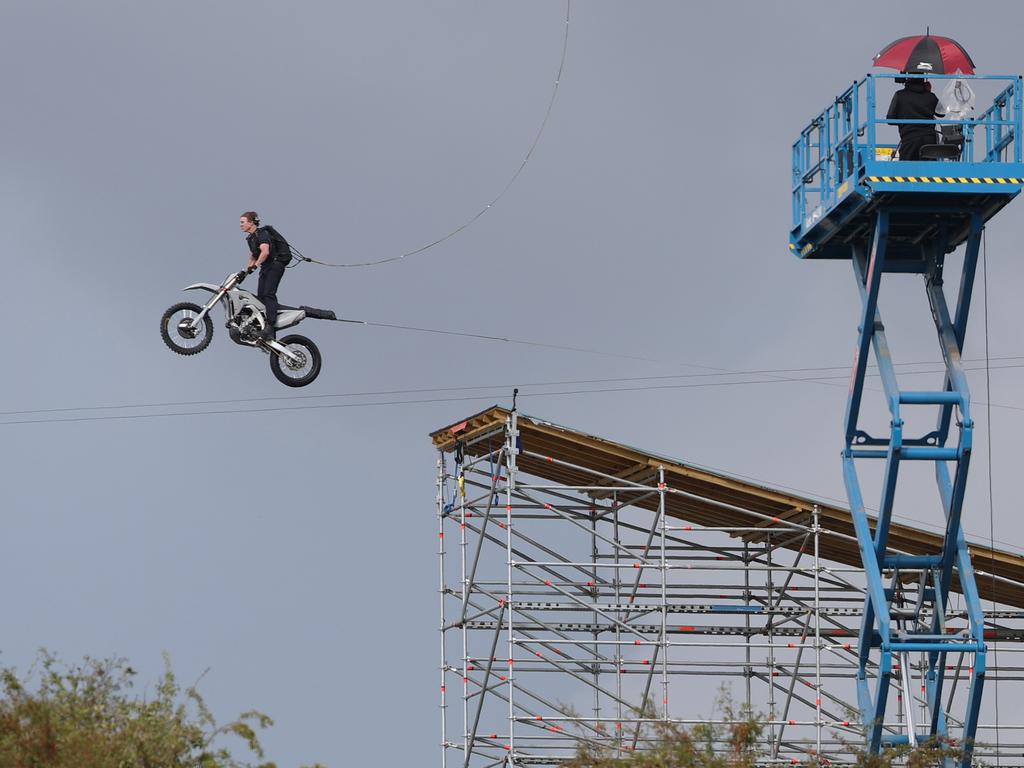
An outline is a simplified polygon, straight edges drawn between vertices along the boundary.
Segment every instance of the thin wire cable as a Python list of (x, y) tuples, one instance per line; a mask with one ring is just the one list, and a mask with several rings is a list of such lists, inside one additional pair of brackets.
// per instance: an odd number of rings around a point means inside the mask
[[(411, 404), (427, 402), (453, 402), (492, 399), (494, 394), (450, 398), (401, 400), (395, 401), (317, 405), (309, 404), (276, 407), (267, 409), (247, 408), (160, 414), (124, 414), (89, 417), (0, 421), (0, 426), (36, 423), (56, 423), (78, 421), (97, 421), (107, 419), (117, 420), (161, 416), (243, 413), (285, 410), (298, 410), (322, 408)], [(531, 397), (574, 396), (580, 395), (737, 386), (744, 386), (793, 382), (820, 382), (820, 378), (784, 379), (777, 378), (737, 381), (670, 384), (636, 387), (608, 387), (542, 392), (522, 393)], [(121, 408), (148, 407), (178, 407), (207, 404), (226, 404), (274, 400), (286, 398), (269, 398), (233, 399), (218, 401), (202, 401), (174, 402), (117, 406), (94, 406), (85, 408), (6, 412), (0, 415), (26, 415), (30, 414), (67, 411), (106, 410)], [(403, 392), (399, 390), (360, 393), (367, 396), (372, 396)], [(1024, 411), (1024, 407), (991, 404), (995, 407), (1001, 407)], [(321, 397), (339, 397), (356, 396), (352, 393), (347, 395), (326, 395)], [(412, 393), (425, 390), (408, 390), (404, 392)], [(301, 399), (301, 395), (286, 399)], [(442, 389), (424, 391), (446, 391)], [(837, 376), (832, 378), (847, 378)]]
[[(553, 344), (513, 338), (465, 332), (448, 331), (428, 328), (339, 318), (340, 322), (392, 329), (481, 339), (563, 351), (570, 351), (601, 356), (664, 364), (669, 364), (673, 361), (637, 356), (613, 351)], [(705, 375), (744, 375), (748, 374), (769, 375), (785, 372), (803, 372), (813, 370), (847, 369), (847, 366), (832, 366), (825, 368), (796, 368), (792, 369), (743, 371), (688, 362), (677, 363), (689, 367), (712, 372)], [(779, 381), (803, 381), (831, 387), (842, 386), (822, 379), (828, 378), (845, 379), (848, 376), (797, 378), (782, 376), (772, 376)], [(931, 362), (909, 362), (899, 365), (906, 366), (933, 365), (938, 364)], [(995, 358), (1002, 360), (1020, 359), (1019, 357)], [(997, 406), (1017, 410), (1024, 410), (1013, 406)], [(1011, 368), (1020, 366), (999, 366), (999, 368)]]
[[(517, 338), (468, 332), (463, 332), (404, 325), (340, 318), (336, 321), (351, 324), (432, 334), (472, 338), (564, 351), (569, 351), (646, 362), (668, 364), (674, 361), (628, 354), (606, 349), (560, 345)], [(743, 371), (688, 362), (679, 363), (688, 367), (716, 372), (704, 375), (713, 375), (751, 373), (758, 374), (781, 373), (796, 373), (819, 370), (848, 370), (849, 365), (805, 367), (782, 369), (763, 369)], [(940, 365), (942, 361), (912, 361), (896, 364), (904, 367), (922, 365)], [(991, 359), (999, 361), (1016, 360), (1024, 360), (1024, 356), (1002, 356)], [(985, 358), (973, 359), (964, 359), (963, 362), (981, 362)]]
[[(179, 416), (216, 415), (273, 412), (280, 411), (334, 408), (368, 407), (439, 402), (462, 402), (494, 399), (492, 395), (481, 395), (447, 398), (436, 398), (356, 403), (322, 404), (310, 404), (264, 408), (250, 408), (179, 412), (151, 414), (124, 414), (46, 419), (13, 420), (0, 422), (0, 426), (28, 424), (138, 419)], [(574, 396), (579, 395), (623, 392), (713, 387), (722, 386), (779, 383), (787, 380), (773, 379), (765, 379), (756, 381), (699, 383), (689, 384), (663, 385), (648, 387), (619, 387), (532, 393), (530, 397)]]
[(356, 320), (342, 320), (340, 321), (374, 327), (411, 331), (440, 335), (454, 336), (501, 342), (512, 344), (597, 355), (646, 362), (663, 362), (655, 359), (604, 350), (563, 345), (499, 336), (467, 332), (448, 331), (421, 327)]
[[(493, 395), (479, 395), (448, 398), (438, 398), (330, 404), (309, 404), (263, 408), (249, 408), (145, 414), (125, 414), (47, 419), (13, 420), (0, 422), (0, 426), (28, 424), (137, 419), (178, 416), (217, 415), (307, 410), (314, 409), (364, 407), (428, 403), (437, 402), (461, 402), (493, 399)], [(532, 393), (532, 397), (566, 396), (618, 392), (627, 392), (666, 389), (699, 388), (716, 386), (764, 383), (779, 383), (776, 379), (748, 382), (722, 382), (638, 387), (608, 388)], [(173, 407), (174, 403), (169, 403), (165, 407)]]
[[(396, 395), (493, 390), (498, 393), (506, 392), (514, 386), (522, 388), (673, 380), (715, 378), (734, 375), (741, 376), (820, 370), (826, 371), (841, 368), (837, 366), (823, 366), (816, 368), (774, 369), (737, 371), (730, 373), (704, 373), (630, 377), (614, 377), (591, 379), (578, 379), (455, 386), (447, 386), (384, 390), (370, 390), (302, 395), (293, 394), (272, 396), (202, 400), (131, 403), (0, 411), (0, 417), (39, 414), (118, 410), (125, 409), (182, 407), (252, 403), (283, 400), (292, 401), (360, 397), (376, 397)], [(789, 378), (775, 378), (765, 381), (710, 382), (699, 386), (708, 387), (734, 385), (790, 382), (817, 383), (832, 383), (827, 380), (846, 380), (847, 375)], [(653, 387), (636, 387), (599, 390), (579, 390), (585, 392), (642, 391)], [(903, 376), (942, 374), (942, 369), (902, 372)], [(1015, 369), (1024, 368), (1024, 364), (1017, 365), (991, 366), (993, 370)], [(897, 363), (893, 365), (943, 365), (938, 362), (928, 363)], [(1020, 410), (1024, 408), (1000, 404), (990, 404), (994, 407)], [(992, 359), (1018, 360), (1018, 356)], [(967, 371), (983, 369), (964, 366)], [(534, 396), (545, 394), (540, 392), (529, 392)], [(675, 385), (677, 389), (685, 385)]]
[[(995, 556), (992, 437), (991, 398), (991, 385), (989, 355), (990, 347), (987, 260), (987, 236), (983, 228), (982, 235), (983, 306), (985, 347), (985, 367), (987, 428), (986, 432), (988, 457), (987, 465), (988, 473), (989, 515), (990, 529), (990, 551), (994, 563)], [(996, 674), (994, 682), (996, 765), (1001, 766), (999, 738), (999, 676)], [(993, 613), (996, 608), (996, 584), (995, 569), (991, 568), (992, 598), (991, 602)], [(998, 669), (998, 642), (993, 638), (993, 665)]]
[(462, 224), (441, 237), (425, 245), (399, 255), (371, 261), (352, 263), (331, 263), (304, 256), (296, 249), (292, 249), (302, 261), (329, 267), (347, 268), (368, 267), (398, 261), (423, 252), (445, 242), (469, 227), (498, 203), (519, 177), (529, 162), (543, 135), (548, 124), (557, 98), (567, 56), (571, 11), (571, 0), (566, 0), (566, 9), (564, 27), (564, 34), (560, 62), (549, 102), (541, 124), (527, 152), (519, 166), (499, 193), (474, 215)]

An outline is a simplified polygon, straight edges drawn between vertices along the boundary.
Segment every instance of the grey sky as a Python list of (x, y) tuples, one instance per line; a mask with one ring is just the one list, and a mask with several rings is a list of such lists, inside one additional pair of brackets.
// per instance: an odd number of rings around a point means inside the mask
[[(70, 658), (124, 654), (152, 681), (166, 649), (186, 681), (211, 668), (201, 687), (222, 716), (255, 706), (277, 718), (266, 744), (278, 764), (369, 765), (386, 749), (389, 765), (431, 764), (437, 752), (434, 458), (426, 432), (509, 396), (518, 383), (525, 411), (621, 441), (817, 494), (843, 498), (838, 455), (845, 384), (788, 383), (546, 397), (528, 382), (694, 373), (693, 364), (744, 370), (846, 365), (852, 357), (857, 301), (848, 264), (800, 262), (788, 254), (790, 146), (805, 123), (848, 83), (865, 73), (878, 47), (928, 26), (965, 43), (983, 73), (1020, 73), (1021, 5), (994, 1), (967, 15), (963, 3), (602, 2), (574, 2), (567, 65), (550, 124), (528, 168), (496, 208), (446, 245), (397, 264), (362, 270), (295, 269), (282, 283), (282, 301), (332, 307), (344, 316), (605, 349), (665, 361), (654, 363), (368, 328), (308, 323), (325, 356), (323, 375), (304, 395), (499, 384), (477, 401), (3, 427), (4, 603), (0, 662), (25, 666), (42, 645)], [(1, 410), (292, 396), (273, 379), (263, 356), (230, 344), (218, 316), (212, 348), (192, 360), (175, 357), (160, 343), (156, 321), (188, 282), (218, 280), (245, 262), (236, 216), (253, 207), (309, 255), (333, 262), (382, 258), (420, 246), (460, 224), (502, 187), (521, 160), (544, 114), (560, 51), (565, 6), (560, 2), (35, 2), (7, 0), (0, 7), (0, 66), (4, 112), (1, 194), (8, 268), (4, 313), (9, 325)], [(1024, 355), (1018, 297), (1024, 278), (1018, 258), (1023, 202), (998, 216), (988, 231), (990, 344), (993, 356)], [(1019, 541), (1016, 439), (1024, 412), (995, 408), (992, 434), (996, 537)], [(909, 279), (886, 296), (883, 311), (899, 361), (937, 360), (922, 290)], [(979, 538), (989, 535), (985, 435), (975, 457), (965, 524)], [(991, 401), (1023, 408), (1018, 370), (993, 371)], [(939, 511), (924, 483), (899, 512), (935, 523)], [(966, 355), (983, 353), (981, 285)], [(322, 406), (398, 399), (361, 396), (299, 401)], [(984, 401), (984, 377), (972, 374), (975, 398)]]

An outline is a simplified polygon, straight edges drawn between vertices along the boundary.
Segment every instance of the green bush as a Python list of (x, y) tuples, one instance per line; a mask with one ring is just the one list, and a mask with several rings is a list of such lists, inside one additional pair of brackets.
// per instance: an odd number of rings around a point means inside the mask
[[(647, 720), (637, 737), (638, 751), (625, 751), (604, 741), (582, 741), (575, 757), (563, 763), (561, 768), (752, 768), (765, 758), (762, 736), (765, 729), (764, 720), (746, 708), (736, 709), (727, 693), (723, 692), (716, 707), (721, 715), (718, 722), (702, 723), (689, 728), (670, 722), (656, 720), (660, 716), (651, 705), (637, 711), (638, 716)], [(906, 746), (886, 749), (877, 755), (868, 755), (856, 745), (846, 744), (843, 761), (864, 768), (928, 768), (944, 766), (947, 759), (959, 757), (959, 750), (942, 744), (923, 744), (913, 748)], [(802, 764), (807, 768), (823, 768), (829, 762), (812, 757)], [(632, 735), (623, 742), (628, 748), (634, 741)]]
[[(585, 742), (580, 746), (577, 756), (563, 764), (563, 768), (753, 768), (761, 754), (758, 746), (765, 726), (750, 710), (735, 708), (727, 694), (723, 692), (716, 707), (721, 713), (724, 723), (701, 723), (688, 728), (673, 722), (655, 719), (660, 716), (650, 704), (636, 712), (637, 716), (651, 720), (642, 726), (637, 737), (638, 751), (624, 755), (616, 747), (602, 743)], [(633, 739), (628, 738), (625, 742), (631, 746)]]
[(95, 660), (88, 657), (80, 666), (64, 666), (51, 654), (42, 652), (32, 672), (23, 677), (11, 668), (0, 670), (0, 768), (276, 768), (272, 762), (251, 763), (233, 757), (221, 738), (230, 735), (241, 739), (248, 753), (263, 761), (264, 756), (257, 732), (273, 724), (271, 718), (252, 710), (219, 725), (194, 686), (181, 689), (165, 656), (165, 670), (150, 696), (138, 697), (132, 691), (135, 671), (122, 659)]

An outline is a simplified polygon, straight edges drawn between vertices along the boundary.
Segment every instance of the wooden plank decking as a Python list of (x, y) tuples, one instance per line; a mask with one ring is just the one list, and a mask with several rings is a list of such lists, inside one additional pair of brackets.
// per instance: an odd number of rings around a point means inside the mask
[[(518, 420), (522, 453), (517, 460), (522, 472), (560, 484), (582, 486), (600, 485), (600, 475), (647, 483), (663, 466), (667, 486), (666, 507), (668, 515), (696, 526), (752, 528), (792, 523), (810, 526), (813, 508), (818, 507), (822, 528), (841, 536), (825, 535), (820, 538), (820, 556), (828, 561), (859, 567), (861, 562), (850, 512), (845, 508), (738, 478), (594, 436), (520, 413)], [(972, 542), (969, 546), (981, 597), (1007, 606), (1024, 608), (1024, 556)], [(502, 439), (500, 435), (510, 411), (496, 406), (432, 432), (431, 437), (438, 450), (451, 451), (462, 440), (467, 455), (478, 456), (501, 447)], [(937, 553), (942, 545), (941, 535), (894, 521), (890, 534), (890, 550), (918, 555)], [(656, 512), (659, 499), (638, 492), (634, 498), (620, 491), (620, 500)], [(758, 533), (735, 534), (748, 539), (760, 538)], [(800, 544), (795, 540), (787, 547), (796, 550)], [(492, 435), (494, 443), (481, 438)]]

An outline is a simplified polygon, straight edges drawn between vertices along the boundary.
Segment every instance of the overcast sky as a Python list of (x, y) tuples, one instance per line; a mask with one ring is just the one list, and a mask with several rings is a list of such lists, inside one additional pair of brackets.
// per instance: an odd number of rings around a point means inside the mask
[[(264, 355), (230, 344), (217, 314), (212, 348), (189, 360), (171, 354), (158, 338), (158, 318), (191, 281), (218, 281), (246, 260), (237, 215), (255, 208), (308, 255), (328, 261), (365, 261), (413, 250), (462, 224), (500, 191), (520, 163), (543, 118), (559, 61), (566, 9), (562, 2), (92, 2), (5, 0), (0, 6), (0, 80), (4, 111), (0, 193), (7, 253), (3, 316), (8, 323), (3, 412), (143, 404), (140, 408), (9, 415), (3, 431), (0, 662), (25, 667), (42, 645), (67, 657), (125, 655), (151, 684), (167, 650), (185, 682), (210, 669), (201, 687), (221, 717), (255, 706), (276, 718), (267, 755), (281, 764), (371, 765), (386, 743), (390, 765), (431, 765), (437, 753), (434, 461), (427, 432), (510, 396), (517, 385), (524, 411), (606, 437), (821, 496), (844, 498), (840, 471), (841, 423), (859, 304), (848, 263), (804, 263), (788, 254), (790, 147), (804, 124), (869, 67), (873, 53), (895, 37), (931, 30), (960, 39), (985, 73), (1021, 73), (1024, 6), (994, 1), (968, 14), (963, 3), (575, 2), (563, 81), (550, 120), (529, 165), (496, 207), (446, 244), (401, 262), (357, 271), (303, 266), (285, 275), (280, 300), (329, 307), (347, 317), (599, 349), (600, 355), (311, 321), (302, 326), (326, 356), (320, 380), (305, 390), (289, 392), (272, 377)], [(975, 538), (989, 538), (988, 471), (991, 457), (995, 537), (1015, 549), (1020, 538), (1017, 434), (1024, 425), (1019, 368), (992, 371), (992, 455), (983, 407), (964, 524)], [(988, 314), (992, 357), (1024, 356), (1020, 308), (1022, 202), (998, 215), (988, 230)], [(706, 373), (701, 365), (743, 371), (840, 366), (829, 383), (777, 382), (689, 387), (586, 395), (543, 394), (584, 387), (537, 383)], [(897, 361), (938, 360), (920, 280), (896, 278), (881, 307)], [(941, 517), (932, 490), (911, 476), (898, 513), (935, 526)], [(984, 356), (983, 285), (979, 283), (966, 357)], [(257, 409), (258, 412), (83, 421), (66, 418)], [(976, 401), (986, 400), (984, 375), (970, 374)], [(935, 376), (907, 378), (908, 386), (930, 386)], [(238, 401), (162, 408), (145, 404)]]

